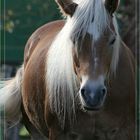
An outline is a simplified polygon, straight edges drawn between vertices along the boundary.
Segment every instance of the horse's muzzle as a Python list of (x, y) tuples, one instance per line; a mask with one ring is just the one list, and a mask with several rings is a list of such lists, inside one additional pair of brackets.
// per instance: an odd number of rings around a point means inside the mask
[(105, 86), (101, 86), (95, 89), (91, 89), (87, 87), (83, 87), (80, 92), (84, 108), (87, 110), (95, 111), (100, 109), (102, 106), (104, 102), (107, 91), (106, 87)]

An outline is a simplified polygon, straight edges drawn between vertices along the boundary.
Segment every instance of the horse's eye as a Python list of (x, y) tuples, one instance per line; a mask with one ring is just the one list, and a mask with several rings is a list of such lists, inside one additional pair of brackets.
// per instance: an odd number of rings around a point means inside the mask
[(80, 65), (78, 57), (75, 55), (74, 58), (76, 67), (79, 68), (80, 68)]
[(113, 38), (112, 38), (109, 44), (109, 45), (113, 45), (115, 43), (116, 39), (115, 37)]
[(80, 68), (80, 64), (78, 59), (77, 58), (76, 63), (77, 68)]

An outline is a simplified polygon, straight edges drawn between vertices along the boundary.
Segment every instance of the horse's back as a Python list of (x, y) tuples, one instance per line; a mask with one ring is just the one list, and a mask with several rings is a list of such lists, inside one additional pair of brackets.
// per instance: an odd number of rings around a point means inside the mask
[[(50, 44), (56, 35), (61, 29), (64, 25), (64, 21), (63, 20), (59, 20), (57, 21), (51, 22), (42, 26), (35, 31), (31, 36), (27, 42), (26, 47), (25, 45), (24, 58), (24, 65), (26, 65), (26, 63), (27, 63), (29, 59), (36, 47), (46, 47), (46, 50), (50, 45)], [(42, 44), (41, 43), (45, 45), (40, 45), (38, 44)]]

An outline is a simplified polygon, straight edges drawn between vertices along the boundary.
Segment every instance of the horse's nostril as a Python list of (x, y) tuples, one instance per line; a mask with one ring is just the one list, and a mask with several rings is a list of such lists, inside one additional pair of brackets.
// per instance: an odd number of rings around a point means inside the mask
[(86, 92), (85, 88), (82, 88), (81, 91), (81, 96), (82, 94), (83, 98), (86, 98), (86, 94), (85, 96)]
[(83, 89), (85, 88), (81, 89), (81, 94), (83, 95), (85, 93), (85, 89)]
[(104, 87), (101, 91), (101, 93), (104, 97), (105, 95), (107, 91), (108, 90)]

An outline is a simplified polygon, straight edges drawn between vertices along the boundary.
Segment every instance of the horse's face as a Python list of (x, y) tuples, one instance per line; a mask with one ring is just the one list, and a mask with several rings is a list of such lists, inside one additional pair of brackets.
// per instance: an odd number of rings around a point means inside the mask
[[(114, 27), (112, 15), (117, 8), (119, 1), (120, 0), (103, 0), (104, 4), (105, 5), (101, 8), (101, 0), (99, 1), (90, 1), (92, 2), (96, 2), (96, 3), (100, 10), (98, 12), (98, 8), (94, 7), (94, 3), (90, 3), (93, 5), (91, 7), (83, 0), (84, 1), (74, 0), (76, 1), (70, 0), (56, 0), (63, 12), (71, 17), (76, 16), (76, 14), (79, 15), (78, 19), (83, 20), (81, 19), (82, 15), (77, 12), (82, 8), (77, 8), (81, 5), (85, 8), (96, 8), (96, 17), (93, 13), (93, 17), (91, 17), (90, 13), (88, 18), (83, 17), (84, 21), (82, 22), (85, 23), (86, 23), (85, 19), (87, 22), (89, 17), (91, 20), (90, 19), (91, 25), (89, 22), (86, 32), (86, 36), (84, 33), (84, 37), (80, 38), (78, 35), (78, 38), (72, 37), (75, 40), (72, 39), (76, 47), (73, 48), (73, 56), (75, 73), (79, 79), (80, 83), (80, 91), (79, 89), (80, 99), (82, 104), (84, 108), (91, 110), (95, 110), (100, 109), (100, 108), (103, 104), (107, 93), (107, 88), (105, 84), (105, 79), (106, 81), (108, 71), (109, 71), (112, 58), (114, 44), (116, 39), (115, 27)], [(102, 24), (106, 21), (105, 20), (104, 18), (101, 22), (100, 18), (105, 17), (104, 15), (100, 15), (106, 13), (106, 11), (102, 9), (106, 9), (110, 15), (109, 16), (108, 18), (109, 22), (107, 23), (107, 27), (102, 26), (98, 27), (99, 24), (104, 25)], [(80, 2), (81, 2), (87, 6), (88, 7), (85, 7), (80, 3), (79, 5), (74, 2)], [(81, 24), (79, 24), (78, 28), (82, 28), (82, 23)], [(104, 29), (100, 32), (100, 27)], [(97, 19), (100, 19), (100, 23), (99, 23)], [(74, 33), (78, 32), (76, 31), (76, 29)], [(83, 30), (85, 29), (83, 26)], [(102, 10), (101, 14), (100, 13)], [(79, 34), (81, 33), (80, 31)]]
[(74, 65), (75, 71), (79, 79), (80, 83), (80, 91), (79, 89), (80, 99), (82, 104), (85, 109), (92, 110), (98, 110), (103, 105), (107, 92), (107, 88), (105, 84), (107, 77), (108, 72), (109, 72), (112, 59), (114, 43), (116, 42), (116, 35), (112, 19), (112, 17), (110, 17), (111, 22), (110, 27), (105, 30), (96, 41), (94, 38), (94, 34), (87, 33), (83, 40), (79, 39), (78, 44), (77, 42), (78, 49), (76, 48), (73, 49)]

